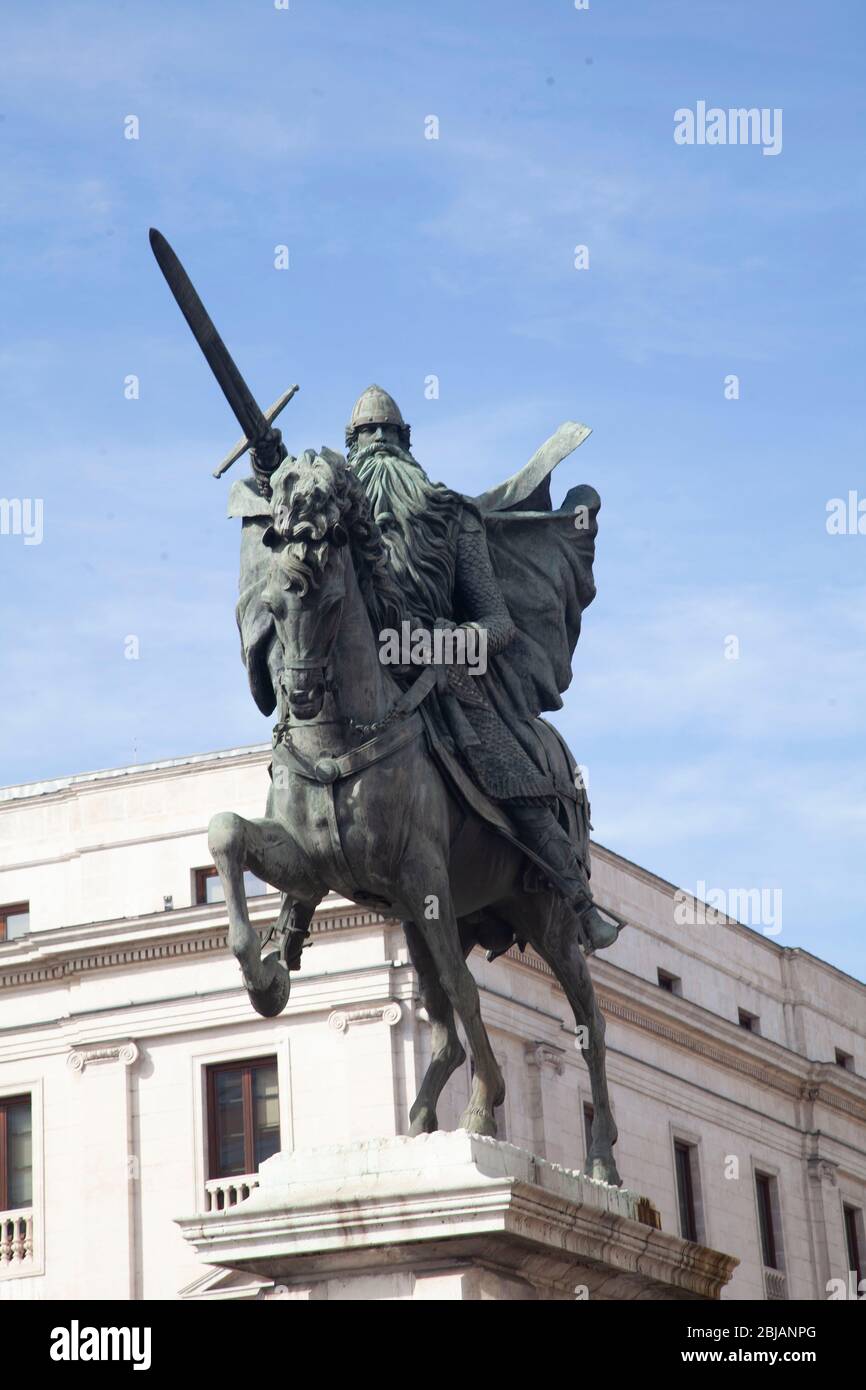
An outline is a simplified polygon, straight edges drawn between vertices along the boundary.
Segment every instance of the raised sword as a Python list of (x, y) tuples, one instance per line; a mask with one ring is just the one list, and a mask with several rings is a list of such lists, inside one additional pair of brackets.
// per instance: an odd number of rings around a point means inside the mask
[(265, 412), (261, 410), (214, 325), (181, 262), (164, 236), (156, 228), (150, 228), (149, 237), (154, 256), (173, 295), (243, 432), (243, 437), (232, 447), (213, 474), (218, 478), (248, 449), (265, 451), (268, 445), (279, 450), (278, 464), (288, 453), (277, 430), (273, 430), (273, 422), (299, 389), (295, 384), (281, 395)]

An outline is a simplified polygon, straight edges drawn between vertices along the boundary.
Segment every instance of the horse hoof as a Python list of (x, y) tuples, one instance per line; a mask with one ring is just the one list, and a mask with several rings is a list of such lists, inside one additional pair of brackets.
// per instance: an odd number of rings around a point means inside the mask
[(251, 1002), (254, 1008), (262, 1017), (271, 1018), (278, 1016), (286, 1006), (290, 993), (291, 982), (289, 973), (280, 962), (278, 953), (272, 953), (262, 960), (263, 973), (271, 977), (263, 988), (253, 988), (248, 985), (247, 990)]
[(459, 1127), (470, 1133), (495, 1138), (497, 1133), (496, 1121), (491, 1113), (482, 1109), (468, 1108), (461, 1118)]
[(588, 1175), (592, 1180), (602, 1182), (609, 1185), (618, 1187), (622, 1186), (622, 1180), (618, 1172), (613, 1158), (607, 1159), (596, 1158), (587, 1164)]
[(439, 1128), (436, 1113), (430, 1107), (424, 1106), (411, 1120), (409, 1131), (409, 1137), (417, 1137), (424, 1134), (436, 1132)]

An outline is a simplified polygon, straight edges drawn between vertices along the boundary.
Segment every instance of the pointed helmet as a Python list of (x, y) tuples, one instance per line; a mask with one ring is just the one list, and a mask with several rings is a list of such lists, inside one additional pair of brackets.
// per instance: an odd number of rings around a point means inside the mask
[(358, 429), (362, 426), (380, 424), (390, 424), (398, 427), (403, 447), (408, 449), (409, 445), (410, 428), (404, 420), (399, 408), (391, 395), (378, 385), (373, 384), (364, 391), (355, 403), (346, 432), (346, 446), (351, 447), (357, 436)]

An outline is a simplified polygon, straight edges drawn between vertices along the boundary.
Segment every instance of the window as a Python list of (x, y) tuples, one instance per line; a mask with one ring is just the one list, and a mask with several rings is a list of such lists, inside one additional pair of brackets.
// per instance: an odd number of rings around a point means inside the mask
[(586, 1101), (583, 1105), (583, 1113), (585, 1148), (585, 1153), (588, 1155), (591, 1149), (592, 1143), (592, 1127), (594, 1119), (594, 1106)]
[(0, 941), (16, 939), (30, 932), (30, 926), (29, 903), (25, 902), (11, 905), (0, 907)]
[[(224, 902), (224, 895), (217, 869), (213, 866), (194, 869), (194, 905)], [(250, 871), (245, 871), (244, 876), (245, 893), (248, 898), (262, 895), (272, 891), (269, 886)]]
[(749, 1032), (759, 1033), (759, 1017), (741, 1008), (738, 1011), (738, 1025)]
[(853, 1064), (854, 1060), (852, 1055), (847, 1053), (837, 1047), (835, 1050), (835, 1063), (846, 1070), (853, 1070)]
[(843, 1211), (848, 1259), (849, 1269), (855, 1272), (858, 1289), (863, 1276), (860, 1230), (862, 1223), (862, 1213), (859, 1209), (843, 1203)]
[(31, 1100), (29, 1095), (0, 1099), (0, 1213), (31, 1206), (33, 1198)]
[(781, 1271), (782, 1266), (779, 1257), (779, 1251), (776, 1192), (776, 1180), (769, 1175), (760, 1172), (755, 1175), (759, 1227), (764, 1268)]
[(681, 1237), (690, 1241), (698, 1241), (697, 1214), (695, 1199), (694, 1162), (694, 1147), (684, 1141), (676, 1140), (674, 1146), (677, 1194)]
[(678, 995), (682, 995), (681, 978), (659, 968), (657, 972), (659, 987), (670, 993)]
[(278, 1074), (276, 1057), (269, 1057), (248, 1062), (223, 1064), (208, 1068), (208, 1094), (209, 1178), (221, 1178), (256, 1173), (264, 1160), (280, 1150), (280, 1139)]

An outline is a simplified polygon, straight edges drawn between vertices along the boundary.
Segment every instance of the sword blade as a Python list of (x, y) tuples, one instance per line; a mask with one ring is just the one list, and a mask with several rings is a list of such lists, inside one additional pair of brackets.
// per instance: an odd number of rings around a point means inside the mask
[(254, 446), (266, 437), (270, 427), (215, 327), (183, 266), (164, 236), (152, 227), (149, 233), (150, 244), (159, 267), (176, 301), (215, 377), (247, 440)]

